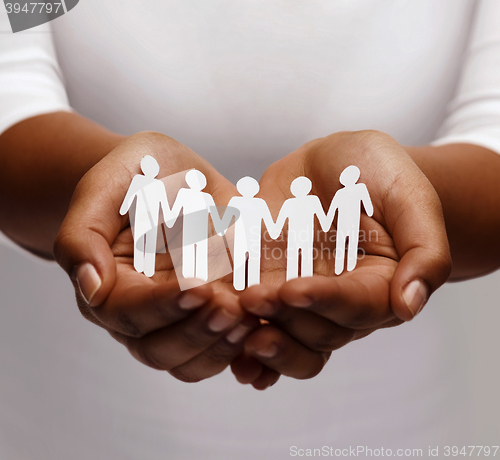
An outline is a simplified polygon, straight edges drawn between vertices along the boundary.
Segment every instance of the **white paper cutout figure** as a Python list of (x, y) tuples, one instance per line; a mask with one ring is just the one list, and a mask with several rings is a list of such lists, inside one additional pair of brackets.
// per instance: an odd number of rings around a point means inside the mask
[(274, 239), (278, 238), (284, 225), (286, 218), (288, 220), (287, 263), (287, 268), (286, 279), (288, 280), (299, 277), (298, 269), (299, 267), (299, 251), (301, 258), (301, 268), (300, 277), (313, 276), (313, 252), (314, 230), (314, 216), (317, 216), (323, 231), (329, 231), (328, 220), (318, 197), (314, 195), (308, 195), (312, 188), (312, 182), (306, 177), (302, 176), (295, 179), (292, 183), (290, 189), (295, 198), (287, 199), (284, 203), (280, 211), (275, 227), (275, 233), (269, 235)]
[[(349, 166), (341, 173), (339, 180), (344, 187), (337, 191), (326, 216), (318, 196), (309, 195), (313, 183), (306, 177), (298, 177), (292, 183), (290, 189), (294, 197), (284, 202), (275, 224), (264, 200), (255, 197), (259, 190), (259, 183), (251, 177), (243, 177), (236, 185), (241, 196), (232, 197), (221, 220), (211, 195), (202, 191), (207, 185), (206, 177), (199, 170), (191, 170), (185, 173), (185, 180), (189, 188), (179, 188), (182, 173), (175, 174), (161, 180), (156, 179), (160, 166), (152, 156), (148, 155), (141, 160), (142, 173), (134, 176), (120, 209), (121, 216), (129, 213), (134, 242), (134, 268), (149, 277), (154, 275), (158, 230), (163, 222), (171, 229), (183, 209), (182, 242), (180, 246), (175, 243), (177, 233), (172, 236), (175, 247), (170, 252), (177, 272), (176, 258), (182, 260), (182, 278), (197, 278), (208, 282), (209, 251), (214, 271), (211, 267), (212, 278), (218, 279), (231, 271), (224, 244), (212, 235), (208, 218), (210, 213), (216, 233), (224, 236), (232, 219), (236, 218), (232, 233), (233, 273), (233, 283), (236, 290), (244, 290), (246, 281), (249, 287), (260, 283), (262, 221), (266, 226), (271, 237), (277, 240), (287, 219), (288, 221), (287, 262), (287, 280), (299, 277), (299, 253), (300, 257), (300, 276), (313, 276), (314, 218), (316, 215), (323, 231), (328, 232), (338, 210), (335, 258), (335, 274), (341, 274), (344, 268), (346, 239), (348, 239), (347, 271), (352, 271), (356, 266), (362, 203), (368, 217), (373, 215), (373, 206), (365, 184), (357, 182), (360, 176), (360, 169), (353, 165)], [(172, 210), (169, 209), (166, 188), (173, 194), (178, 191)]]
[(185, 179), (189, 188), (180, 188), (170, 214), (166, 221), (167, 226), (171, 228), (180, 214), (181, 208), (183, 212), (182, 249), (182, 273), (185, 278), (197, 278), (206, 281), (208, 280), (208, 261), (209, 213), (211, 216), (216, 232), (220, 232), (222, 228), (219, 215), (213, 199), (211, 195), (201, 191), (207, 186), (206, 175), (194, 169), (187, 172)]
[(136, 199), (135, 215), (131, 220), (131, 226), (134, 242), (134, 267), (138, 272), (142, 272), (149, 277), (153, 276), (155, 269), (157, 235), (160, 209), (165, 217), (170, 211), (164, 184), (159, 180), (155, 179), (159, 172), (159, 165), (152, 156), (148, 155), (142, 158), (140, 165), (144, 175), (140, 174), (134, 176), (120, 209), (120, 214), (125, 215), (130, 209)]
[[(222, 220), (222, 225), (224, 229), (228, 227), (232, 218), (237, 218), (234, 226), (233, 267), (233, 285), (236, 290), (244, 290), (246, 278), (249, 286), (260, 284), (261, 246), (262, 235), (261, 228), (262, 220), (270, 232), (274, 230), (275, 225), (268, 207), (264, 199), (254, 197), (259, 191), (259, 183), (253, 178), (247, 176), (240, 179), (236, 185), (238, 191), (242, 196), (232, 197)], [(245, 264), (248, 256), (248, 272)]]
[(360, 176), (360, 171), (358, 167), (351, 165), (344, 169), (340, 176), (339, 181), (344, 187), (337, 191), (332, 201), (327, 215), (330, 228), (335, 216), (335, 212), (338, 211), (335, 257), (335, 273), (338, 275), (342, 273), (344, 265), (346, 238), (348, 238), (348, 248), (347, 271), (352, 271), (355, 267), (357, 263), (357, 255), (359, 236), (361, 209), (362, 202), (367, 215), (371, 217), (373, 214), (373, 206), (366, 185), (362, 183), (357, 183)]

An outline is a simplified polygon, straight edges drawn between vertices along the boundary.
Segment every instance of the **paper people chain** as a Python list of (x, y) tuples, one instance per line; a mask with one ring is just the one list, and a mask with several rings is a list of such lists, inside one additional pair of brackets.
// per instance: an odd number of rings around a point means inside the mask
[[(312, 183), (307, 177), (298, 177), (291, 182), (290, 190), (293, 196), (284, 202), (275, 223), (265, 200), (254, 197), (259, 191), (259, 183), (251, 177), (244, 177), (237, 182), (237, 189), (241, 196), (232, 197), (221, 219), (211, 195), (203, 191), (207, 184), (205, 175), (194, 168), (184, 175), (188, 188), (180, 188), (170, 210), (164, 183), (156, 178), (159, 172), (159, 165), (153, 157), (148, 155), (141, 160), (142, 173), (134, 177), (120, 209), (121, 216), (129, 212), (134, 244), (134, 268), (149, 277), (154, 275), (158, 228), (161, 223), (160, 212), (168, 228), (173, 226), (182, 212), (182, 274), (184, 278), (195, 278), (208, 281), (209, 251), (208, 241), (211, 236), (210, 217), (216, 233), (222, 236), (226, 234), (233, 219), (233, 245), (230, 249), (233, 257), (233, 284), (236, 291), (260, 283), (262, 222), (272, 239), (278, 239), (288, 220), (287, 243), (287, 281), (300, 276), (313, 276), (314, 217), (318, 218), (322, 231), (329, 232), (337, 213), (337, 223), (335, 257), (335, 274), (343, 273), (347, 239), (347, 271), (353, 271), (357, 262), (361, 209), (362, 205), (369, 217), (373, 216), (373, 206), (365, 184), (359, 183), (360, 171), (355, 165), (348, 166), (341, 174), (339, 180), (343, 187), (336, 192), (326, 215), (318, 197), (310, 194)], [(135, 209), (131, 208), (135, 199)]]

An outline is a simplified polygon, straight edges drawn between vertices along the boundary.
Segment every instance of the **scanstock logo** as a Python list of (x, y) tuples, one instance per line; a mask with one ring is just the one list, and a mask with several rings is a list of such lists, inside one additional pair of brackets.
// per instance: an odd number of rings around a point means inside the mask
[(37, 2), (4, 0), (5, 5), (13, 33), (24, 31), (48, 22), (63, 15), (73, 9), (78, 4), (79, 0), (62, 0)]

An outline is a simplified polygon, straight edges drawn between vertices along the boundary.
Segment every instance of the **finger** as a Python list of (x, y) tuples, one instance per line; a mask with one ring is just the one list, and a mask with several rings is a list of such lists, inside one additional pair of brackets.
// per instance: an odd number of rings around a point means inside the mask
[(262, 372), (264, 367), (262, 363), (256, 359), (251, 355), (247, 353), (243, 352), (231, 362), (231, 369), (236, 378), (239, 383), (244, 384), (248, 384), (252, 382), (258, 378)]
[(320, 372), (327, 361), (329, 353), (315, 352), (300, 344), (283, 331), (271, 325), (265, 325), (258, 329), (249, 336), (245, 342), (245, 351), (253, 356), (266, 366), (281, 374), (300, 379), (305, 379), (312, 378)]
[(126, 346), (132, 355), (141, 362), (150, 367), (161, 370), (170, 370), (187, 362), (213, 345), (230, 330), (240, 323), (244, 315), (239, 305), (238, 298), (233, 294), (222, 292), (215, 295), (209, 305), (206, 306), (187, 318), (170, 326), (153, 332), (141, 338), (134, 338), (110, 331), (111, 335)]
[(209, 303), (213, 295), (211, 285), (198, 284), (204, 282), (195, 280), (189, 280), (194, 287), (182, 292), (176, 280), (160, 284), (155, 283), (141, 274), (136, 273), (131, 267), (119, 267), (128, 273), (119, 274), (115, 286), (103, 304), (89, 310), (106, 328), (131, 337), (140, 338), (155, 330), (164, 328), (185, 318), (204, 305)]
[(244, 352), (231, 362), (231, 369), (236, 378), (239, 383), (246, 384), (251, 383), (254, 388), (261, 390), (273, 385), (277, 382), (281, 374), (265, 366), (252, 356)]
[(280, 373), (274, 370), (267, 367), (263, 367), (262, 371), (258, 378), (253, 381), (252, 384), (253, 387), (258, 390), (264, 390), (275, 384), (279, 379), (281, 375)]
[[(169, 373), (178, 379), (185, 382), (197, 382), (218, 374), (234, 361), (235, 358), (242, 353), (244, 340), (259, 324), (257, 318), (247, 315), (237, 326), (224, 337), (220, 339), (207, 349), (190, 360), (169, 370)], [(232, 332), (241, 329), (242, 333), (232, 334)]]
[(324, 317), (312, 311), (301, 308), (294, 308), (282, 302), (278, 295), (278, 290), (265, 286), (256, 286), (248, 289), (240, 298), (240, 302), (243, 308), (253, 314), (269, 321), (274, 325), (279, 327), (307, 347), (313, 350), (327, 352), (335, 350), (352, 341), (355, 333), (353, 329), (343, 327)]
[(298, 308), (302, 308), (318, 314), (340, 326), (351, 329), (363, 329), (380, 325), (386, 322), (394, 317), (390, 304), (390, 274), (393, 270), (393, 266), (388, 264), (386, 268), (378, 261), (377, 266), (378, 273), (374, 273), (368, 262), (354, 271), (345, 274), (340, 277), (331, 277), (317, 276), (292, 280), (284, 284), (279, 293), (281, 300), (286, 304)]

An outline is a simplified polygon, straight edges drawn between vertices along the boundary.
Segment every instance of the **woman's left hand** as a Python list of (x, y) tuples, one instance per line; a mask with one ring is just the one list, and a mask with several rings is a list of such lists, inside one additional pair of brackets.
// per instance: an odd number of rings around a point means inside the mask
[(326, 234), (317, 230), (315, 244), (314, 276), (285, 282), (286, 257), (271, 257), (286, 250), (286, 228), (283, 239), (273, 242), (268, 238), (263, 248), (261, 285), (251, 287), (241, 295), (240, 302), (244, 309), (268, 321), (246, 339), (244, 353), (232, 363), (232, 370), (239, 381), (263, 389), (274, 383), (281, 374), (300, 379), (311, 378), (319, 373), (333, 351), (380, 328), (395, 326), (412, 319), (421, 311), (431, 294), (448, 279), (451, 269), (451, 260), (440, 201), (433, 187), (401, 145), (388, 135), (374, 131), (337, 133), (308, 143), (270, 167), (262, 178), (260, 196), (266, 200), (275, 219), (284, 200), (291, 197), (290, 184), (297, 176), (308, 176), (313, 184), (312, 194), (318, 195), (326, 212), (335, 193), (341, 186), (338, 179), (342, 171), (349, 165), (357, 165), (361, 171), (360, 182), (367, 186), (374, 208), (373, 217), (361, 216), (359, 249), (363, 254), (354, 270), (334, 275), (334, 227)]

